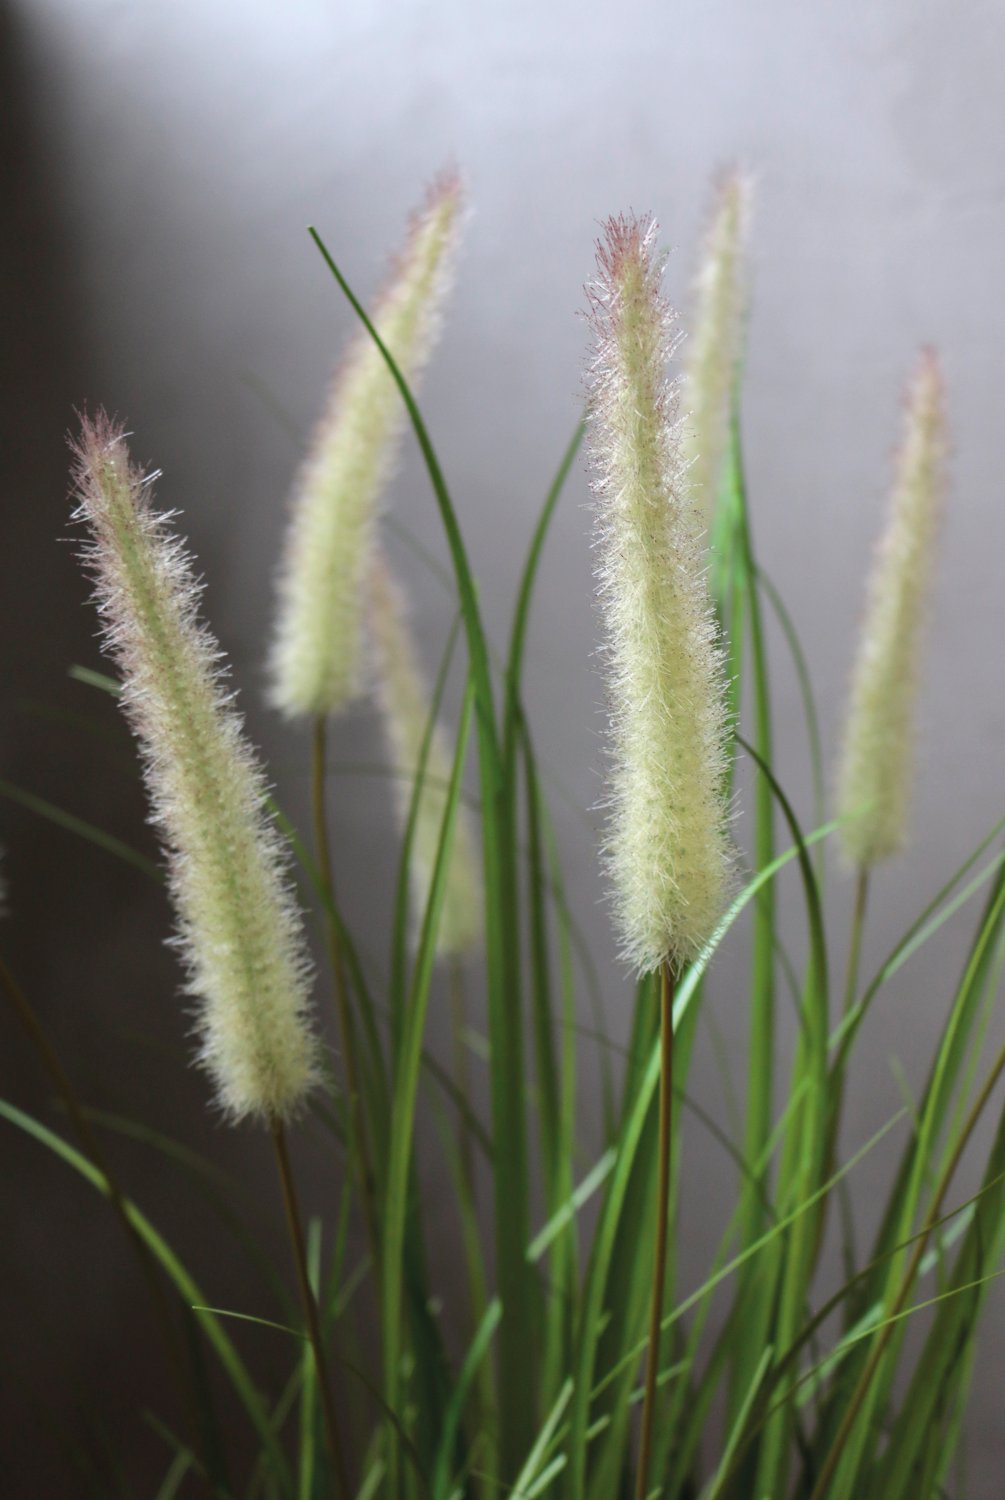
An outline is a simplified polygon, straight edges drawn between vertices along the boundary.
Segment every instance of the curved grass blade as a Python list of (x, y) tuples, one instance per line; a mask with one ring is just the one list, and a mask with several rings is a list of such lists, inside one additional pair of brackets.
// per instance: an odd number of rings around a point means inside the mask
[(755, 1401), (773, 1356), (773, 1347), (769, 1343), (763, 1351), (750, 1386), (747, 1391), (737, 1416), (732, 1425), (715, 1475), (707, 1489), (702, 1495), (701, 1500), (717, 1500), (722, 1493), (730, 1473), (732, 1462)]
[(586, 424), (581, 419), (565, 451), (541, 509), (524, 563), (512, 620), (505, 675), (506, 683), (506, 703), (503, 734), (503, 760), (512, 781), (520, 707), (520, 687), (527, 628), (534, 587), (546, 537), (568, 475), (585, 436)]
[(248, 1314), (234, 1310), (199, 1304), (190, 1304), (190, 1311), (197, 1313), (205, 1313), (220, 1317), (257, 1324), (268, 1329), (282, 1332), (295, 1338), (301, 1340), (305, 1337), (304, 1333), (288, 1325), (279, 1323), (256, 1315)]
[[(422, 1046), (435, 951), (436, 933), (444, 896), (451, 842), (474, 702), (474, 689), (470, 685), (465, 695), (451, 781), (412, 980), (399, 1055), (396, 1061), (391, 1116), (383, 1231), (381, 1285), (385, 1403), (392, 1412), (398, 1409), (401, 1377), (402, 1331), (402, 1282), (410, 1170), (412, 1159), (415, 1105), (419, 1079)], [(392, 1447), (389, 1457), (390, 1489), (394, 1494), (396, 1466)]]
[(450, 1477), (450, 1461), (459, 1430), (462, 1413), (469, 1390), (480, 1366), (486, 1355), (493, 1336), (502, 1316), (502, 1309), (498, 1299), (493, 1299), (485, 1310), (457, 1376), (446, 1412), (433, 1471), (432, 1486), (433, 1500), (448, 1500), (452, 1493)]
[(544, 1458), (572, 1394), (573, 1382), (569, 1378), (563, 1385), (555, 1402), (533, 1444), (525, 1462), (513, 1484), (513, 1500), (526, 1500), (529, 1495), (538, 1491), (530, 1489), (539, 1473)]
[(156, 1493), (154, 1500), (174, 1500), (187, 1473), (193, 1467), (194, 1457), (189, 1450), (182, 1450), (177, 1453)]
[(823, 748), (818, 712), (809, 669), (795, 625), (778, 589), (760, 564), (755, 564), (755, 575), (758, 586), (765, 594), (788, 646), (798, 682), (808, 740), (813, 786), (814, 821), (820, 823), (824, 820), (826, 801)]
[(0, 778), (0, 796), (3, 796), (134, 867), (156, 883), (163, 884), (163, 874), (155, 863), (125, 843), (97, 826), (62, 809), (48, 801), (5, 780)]
[[(198, 1315), (201, 1326), (269, 1455), (277, 1479), (286, 1495), (293, 1498), (292, 1476), (273, 1427), (246, 1368), (215, 1316), (209, 1312)], [(74, 1168), (83, 1178), (100, 1191), (105, 1192), (105, 1181), (101, 1173), (66, 1141), (27, 1113), (0, 1099), (0, 1116), (47, 1147)], [(131, 1221), (177, 1289), (187, 1305), (202, 1304), (204, 1300), (197, 1285), (168, 1244), (149, 1221), (131, 1201), (124, 1200)]]
[(85, 1106), (82, 1111), (86, 1118), (111, 1131), (150, 1147), (182, 1170), (221, 1221), (234, 1236), (267, 1289), (288, 1315), (295, 1310), (295, 1304), (271, 1258), (251, 1233), (240, 1215), (222, 1195), (221, 1188), (234, 1195), (238, 1187), (228, 1175), (195, 1151), (160, 1131), (107, 1111)]
[(528, 1261), (537, 1261), (551, 1245), (564, 1228), (572, 1221), (586, 1202), (598, 1191), (616, 1164), (618, 1153), (614, 1148), (608, 1148), (594, 1165), (569, 1197), (550, 1218), (528, 1246), (526, 1253)]
[[(803, 1117), (795, 1122), (783, 1148), (776, 1197), (780, 1208), (816, 1200), (815, 1189), (826, 1167), (826, 1145), (830, 1106), (828, 1064), (828, 968), (825, 929), (818, 881), (799, 823), (786, 796), (770, 768), (757, 751), (738, 735), (738, 742), (754, 760), (781, 811), (798, 851), (798, 866), (804, 893), (810, 946), (805, 995), (800, 1011), (801, 1029), (792, 1079), (809, 1078), (809, 1087), (804, 1094)], [(762, 1316), (744, 1318), (744, 1336), (736, 1371), (744, 1372), (755, 1348), (764, 1348), (776, 1287), (779, 1305), (773, 1320), (775, 1347), (787, 1348), (798, 1328), (811, 1277), (819, 1214), (802, 1214), (794, 1222), (791, 1235), (775, 1243), (762, 1294)], [(786, 1487), (790, 1414), (784, 1411), (764, 1432), (758, 1462), (756, 1485), (758, 1493), (783, 1493)]]
[(519, 938), (515, 864), (509, 832), (512, 790), (503, 775), (487, 639), (481, 619), (476, 588), (456, 514), (433, 444), (406, 380), (315, 229), (309, 231), (328, 268), (379, 351), (403, 399), (435, 494), (452, 561), (468, 646), (470, 678), (473, 689), (482, 805), (490, 1046), (490, 1084), (494, 1138), (507, 1142), (507, 1150), (496, 1158), (494, 1176), (497, 1277), (504, 1310), (499, 1340), (502, 1452), (504, 1473), (515, 1472), (532, 1423), (534, 1290), (524, 1259), (529, 1192), (522, 1083)]
[(412, 854), (421, 802), (426, 788), (426, 773), (429, 751), (439, 718), (443, 694), (452, 659), (460, 621), (458, 617), (452, 624), (434, 685), (422, 741), (412, 780), (412, 791), (399, 855), (392, 923), (391, 981), (389, 990), (392, 1043), (392, 1058), (397, 1058), (403, 1024), (406, 982), (406, 960), (409, 914), (409, 892)]

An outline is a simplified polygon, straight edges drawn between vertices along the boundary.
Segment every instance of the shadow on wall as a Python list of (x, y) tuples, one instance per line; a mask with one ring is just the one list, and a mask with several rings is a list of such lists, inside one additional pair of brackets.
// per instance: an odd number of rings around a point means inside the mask
[[(33, 812), (11, 789), (44, 798), (155, 858), (131, 743), (112, 699), (67, 675), (74, 662), (100, 667), (95, 624), (69, 521), (67, 435), (76, 409), (98, 388), (76, 263), (71, 217), (58, 192), (68, 170), (57, 143), (47, 137), (48, 62), (8, 7), (0, 7), (0, 176), (8, 187), (0, 199), (0, 325), (4, 330), (0, 424), (0, 605), (4, 646), (0, 656), (0, 834), (9, 909), (0, 926), (0, 953), (19, 978), (83, 1101), (188, 1139), (213, 1136), (213, 1156), (225, 1166), (260, 1155), (258, 1138), (218, 1130), (206, 1111), (204, 1082), (184, 1066), (187, 1020), (177, 999), (178, 967), (163, 943), (168, 917), (161, 889), (138, 871)], [(178, 1421), (144, 1287), (105, 1203), (64, 1165), (2, 1123), (0, 1161), (7, 1207), (0, 1244), (0, 1280), (5, 1288), (3, 1492), (59, 1500), (91, 1492), (87, 1474), (107, 1489), (117, 1465), (152, 1494), (172, 1455), (140, 1415), (147, 1408)], [(109, 1135), (105, 1146), (128, 1190), (137, 1190), (155, 1223), (170, 1217), (178, 1251), (197, 1262), (209, 1295), (255, 1298), (230, 1249), (177, 1171), (145, 1148)], [(0, 1095), (68, 1134), (39, 1061), (5, 1004), (0, 1003)]]

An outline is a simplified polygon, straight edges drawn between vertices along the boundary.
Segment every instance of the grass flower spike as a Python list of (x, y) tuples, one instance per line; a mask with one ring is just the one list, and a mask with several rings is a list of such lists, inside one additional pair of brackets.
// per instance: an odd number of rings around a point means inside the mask
[(123, 706), (141, 745), (154, 818), (168, 851), (170, 886), (178, 918), (178, 944), (187, 967), (189, 992), (198, 998), (199, 1059), (212, 1076), (220, 1104), (233, 1120), (252, 1115), (276, 1124), (296, 1113), (315, 1079), (317, 1046), (308, 1021), (310, 969), (300, 917), (293, 897), (282, 844), (265, 812), (266, 782), (222, 678), (218, 644), (197, 618), (199, 588), (188, 556), (169, 526), (170, 516), (153, 510), (150, 483), (131, 463), (121, 428), (102, 414), (84, 421), (75, 451), (78, 512), (92, 534), (84, 556), (95, 581), (106, 644), (123, 677)]
[(853, 674), (838, 777), (838, 812), (845, 820), (840, 834), (846, 856), (853, 866), (864, 871), (898, 851), (905, 842), (908, 820), (921, 640), (930, 590), (936, 537), (944, 498), (946, 438), (942, 378), (935, 353), (923, 351), (907, 393), (903, 438), (887, 523), (876, 554)]
[[(370, 579), (370, 624), (375, 656), (377, 693), (396, 779), (400, 814), (407, 817), (428, 723), (430, 696), (412, 646), (403, 597), (382, 556), (377, 553), (372, 561)], [(469, 822), (458, 809), (436, 947), (440, 956), (459, 956), (477, 947), (482, 938), (482, 885)], [(433, 727), (426, 758), (424, 780), (417, 811), (410, 872), (415, 917), (420, 920), (425, 911), (437, 853), (452, 767), (442, 730), (438, 724)]]
[[(270, 658), (271, 702), (288, 716), (321, 715), (338, 710), (360, 692), (364, 597), (379, 505), (394, 464), (405, 415), (402, 401), (377, 347), (362, 328), (350, 345), (294, 488), (290, 524), (278, 586), (278, 615)], [(373, 314), (377, 331), (413, 388), (430, 357), (440, 325), (440, 310), (451, 281), (460, 221), (461, 199), (459, 179), (451, 175), (436, 182), (412, 223), (409, 239)]]
[(727, 438), (732, 388), (741, 347), (745, 301), (745, 257), (752, 193), (751, 179), (734, 169), (719, 182), (694, 282), (691, 324), (684, 350), (685, 384), (683, 395), (687, 413), (682, 432), (681, 451), (702, 523), (707, 527), (714, 511)]
[(596, 346), (591, 375), (591, 448), (599, 523), (598, 541), (600, 594), (606, 624), (613, 755), (607, 852), (624, 952), (641, 972), (683, 965), (700, 951), (722, 913), (729, 882), (730, 856), (725, 795), (727, 721), (723, 667), (678, 440), (676, 387), (667, 380), (666, 364), (675, 346), (675, 318), (660, 290), (664, 259), (655, 257), (656, 222), (611, 218), (598, 251), (598, 277), (588, 290)]

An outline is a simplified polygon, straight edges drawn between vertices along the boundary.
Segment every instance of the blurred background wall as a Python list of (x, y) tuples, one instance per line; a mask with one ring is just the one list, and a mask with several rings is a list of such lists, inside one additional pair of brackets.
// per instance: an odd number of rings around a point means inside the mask
[[(712, 172), (738, 157), (758, 176), (744, 434), (758, 550), (803, 633), (830, 748), (838, 724), (865, 568), (888, 482), (903, 383), (920, 341), (934, 342), (944, 359), (953, 436), (952, 483), (926, 680), (913, 848), (877, 880), (865, 962), (872, 967), (1000, 812), (1003, 786), (1001, 411), (1005, 346), (1000, 278), (1005, 239), (1005, 13), (994, 3), (625, 0), (591, 5), (523, 0), (275, 0), (7, 0), (0, 8), (3, 191), (0, 496), (0, 776), (152, 854), (128, 742), (110, 703), (66, 674), (71, 663), (101, 664), (68, 524), (65, 439), (76, 405), (101, 403), (127, 417), (139, 458), (164, 470), (160, 499), (177, 508), (207, 580), (206, 608), (229, 655), (253, 736), (269, 753), (281, 797), (296, 817), (305, 812), (306, 744), (262, 708), (262, 657), (288, 481), (351, 319), (304, 230), (315, 222), (359, 291), (370, 294), (427, 179), (449, 161), (462, 166), (474, 211), (445, 336), (425, 387), (424, 407), (460, 510), (493, 633), (503, 640), (517, 571), (538, 506), (578, 415), (586, 332), (579, 317), (599, 219), (622, 207), (656, 211), (673, 251), (667, 289), (683, 304)], [(252, 1225), (281, 1249), (269, 1162), (254, 1131), (226, 1132), (207, 1115), (205, 1081), (185, 1068), (186, 1030), (161, 893), (134, 870), (6, 798), (0, 808), (11, 907), (0, 940), (88, 1102), (171, 1134), (237, 1176)], [(171, 1405), (154, 1351), (144, 1295), (104, 1206), (59, 1163), (3, 1127), (4, 1493), (56, 1497), (84, 1492), (72, 1451), (105, 1474), (114, 1446), (133, 1494), (152, 1493), (168, 1452), (139, 1414)], [(630, 985), (615, 963), (595, 860), (603, 717), (585, 480), (578, 466), (553, 525), (533, 620), (527, 691), (576, 909), (592, 940), (616, 1040), (624, 1035)], [(917, 1085), (937, 1033), (971, 919), (967, 914), (920, 964), (902, 971), (873, 1018), (855, 1077), (847, 1145), (858, 1145), (901, 1104), (893, 1058)], [(190, 1260), (210, 1303), (255, 1309), (264, 1292), (185, 1169), (142, 1143), (108, 1137), (124, 1177)], [(367, 949), (380, 953), (394, 849), (384, 782), (349, 768), (336, 780), (336, 832), (346, 908)], [(717, 1146), (693, 1129), (684, 1278), (700, 1275), (734, 1182)], [(971, 1495), (999, 1496), (1003, 1449), (998, 1382), (978, 1376), (969, 1433)], [(796, 681), (775, 640), (779, 766), (802, 816), (813, 817)], [(395, 536), (425, 659), (436, 662), (452, 618), (438, 578)], [(742, 935), (723, 956), (711, 992), (726, 1061), (742, 1076), (745, 1044)], [(3, 1013), (0, 1090), (59, 1124), (33, 1056)], [(442, 557), (436, 509), (410, 446), (395, 486), (394, 514), (423, 546)], [(335, 759), (346, 768), (380, 761), (373, 717), (364, 707), (337, 729)], [(312, 1208), (332, 1207), (332, 1160), (308, 1131), (298, 1144)], [(706, 1046), (693, 1081), (708, 1108), (726, 1108), (717, 1060)], [(992, 1293), (981, 1370), (994, 1371), (1005, 1333), (1002, 1296)], [(869, 1158), (853, 1183), (864, 1220), (887, 1166)], [(835, 869), (828, 896), (840, 934), (849, 889)], [(246, 1346), (266, 1371), (276, 1347), (253, 1330)], [(442, 1223), (437, 1252), (448, 1258), (454, 1225)]]

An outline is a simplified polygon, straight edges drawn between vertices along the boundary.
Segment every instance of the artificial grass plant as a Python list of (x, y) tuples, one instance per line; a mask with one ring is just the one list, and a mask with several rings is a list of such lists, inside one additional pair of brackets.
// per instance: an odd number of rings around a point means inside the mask
[[(930, 354), (914, 379), (888, 534), (873, 577), (842, 753), (838, 815), (805, 829), (776, 773), (764, 615), (776, 615), (802, 689), (816, 787), (824, 786), (819, 726), (797, 632), (755, 554), (740, 437), (750, 183), (735, 174), (720, 182), (695, 287), (688, 379), (670, 382), (676, 356), (654, 221), (615, 216), (606, 223), (587, 303), (594, 337), (585, 417), (563, 453), (528, 546), (505, 651), (488, 638), (463, 523), (413, 391), (446, 304), (461, 198), (453, 176), (431, 190), (372, 318), (316, 233), (323, 262), (358, 317), (357, 332), (295, 488), (269, 659), (272, 705), (307, 723), (313, 827), (302, 834), (285, 818), (225, 693), (182, 546), (108, 418), (85, 419), (76, 448), (77, 488), (117, 677), (88, 680), (120, 701), (140, 742), (191, 991), (198, 997), (201, 1056), (228, 1118), (272, 1134), (300, 1303), (279, 1283), (256, 1312), (207, 1307), (195, 1278), (109, 1167), (100, 1133), (123, 1126), (86, 1109), (16, 976), (0, 965), (1, 987), (64, 1103), (75, 1139), (3, 1101), (0, 1116), (105, 1194), (149, 1285), (180, 1394), (159, 1494), (401, 1500), (669, 1498), (673, 1500), (884, 1500), (951, 1494), (982, 1310), (1005, 1247), (1005, 1118), (997, 1088), (1005, 1057), (983, 1055), (1005, 949), (1005, 879), (998, 824), (957, 869), (917, 883), (921, 914), (866, 983), (860, 975), (869, 868), (904, 843), (920, 641), (944, 484), (942, 387)], [(605, 1072), (601, 1148), (584, 1152), (583, 1045), (593, 973), (581, 924), (571, 909), (522, 681), (535, 583), (551, 520), (587, 433), (598, 518), (596, 549), (611, 731), (604, 850), (633, 1016), (621, 1077)], [(975, 907), (966, 959), (913, 1114), (891, 1103), (887, 1125), (842, 1157), (841, 1108), (863, 1023), (892, 980), (968, 904)], [(371, 682), (381, 708), (395, 783), (400, 849), (386, 967), (372, 961), (345, 920), (328, 751), (343, 714)], [(401, 591), (378, 547), (379, 520), (406, 420), (420, 449), (450, 555), (457, 621), (432, 687), (418, 663)], [(750, 910), (749, 1058), (742, 1125), (690, 1094), (690, 1071), (718, 948)], [(680, 1197), (692, 1115), (715, 1133), (736, 1165), (736, 1193), (719, 1246), (697, 1286), (682, 1281)], [(834, 1276), (824, 1249), (846, 1222), (836, 1207), (866, 1153), (896, 1133), (900, 1150), (871, 1245)], [(288, 1144), (300, 1129), (321, 1134), (338, 1217), (302, 1225)], [(428, 1206), (416, 1168), (420, 1120), (456, 1212), (456, 1246), (446, 1267), (427, 1254)], [(327, 1058), (292, 870), (324, 926), (339, 1027)], [(256, 1448), (252, 1469), (236, 1472), (206, 1387), (206, 1360), (231, 1387)], [(820, 852), (839, 836), (860, 878), (850, 934), (829, 914)], [(3, 792), (159, 879), (145, 858), (31, 791), (0, 783)], [(242, 1315), (276, 1330), (275, 1381), (260, 1391), (241, 1356)], [(734, 849), (731, 828), (741, 759), (752, 772), (752, 849)], [(465, 657), (466, 688), (451, 738), (442, 696), (455, 645)], [(777, 1010), (789, 991), (797, 1014), (795, 1056), (780, 1082)], [(430, 1006), (452, 995), (453, 1048), (445, 1059), (429, 1045)], [(959, 1167), (999, 1111), (976, 1191), (962, 1189)], [(782, 899), (805, 933), (802, 973), (791, 962), (779, 926)], [(471, 982), (484, 987), (485, 1036), (474, 1034)], [(464, 792), (473, 757), (478, 795)]]

